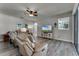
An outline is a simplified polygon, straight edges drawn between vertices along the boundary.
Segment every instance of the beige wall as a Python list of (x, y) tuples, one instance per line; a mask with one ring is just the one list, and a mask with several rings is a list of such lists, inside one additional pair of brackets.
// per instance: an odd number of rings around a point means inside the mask
[(0, 34), (3, 34), (8, 31), (12, 31), (16, 30), (16, 24), (20, 23), (23, 24), (28, 24), (33, 23), (28, 21), (27, 21), (23, 19), (18, 18), (11, 16), (3, 14), (0, 13)]
[(67, 41), (70, 42), (74, 42), (74, 37), (72, 37), (74, 33), (72, 32), (75, 31), (71, 29), (74, 29), (73, 26), (74, 28), (72, 16), (70, 11), (69, 13), (62, 14), (57, 16), (53, 16), (51, 19), (45, 20), (38, 22), (39, 26), (38, 24), (39, 28), (38, 26), (38, 36), (41, 36), (41, 26), (44, 24), (49, 24), (53, 26), (54, 26), (54, 25), (55, 21), (57, 23), (58, 22), (58, 18), (60, 18), (68, 16), (70, 17), (69, 28), (69, 30), (57, 30), (59, 29), (56, 27), (57, 28), (53, 27), (53, 38), (59, 40)]
[[(54, 16), (48, 19), (45, 19), (41, 20), (41, 19), (37, 21), (38, 23), (38, 28), (37, 35), (40, 36), (41, 36), (41, 26), (44, 24), (49, 24), (53, 26), (54, 26), (55, 21), (57, 24), (58, 18), (59, 18), (63, 17), (68, 16), (70, 17), (69, 28), (69, 30), (58, 30), (58, 28), (53, 28), (53, 35), (54, 37), (52, 38), (59, 40), (67, 41), (70, 42), (74, 42), (74, 26), (73, 22), (74, 24), (74, 19), (72, 17), (71, 12), (69, 13), (67, 13), (56, 16)], [(23, 19), (22, 19), (10, 16), (4, 14), (0, 14), (0, 34), (2, 34), (6, 32), (11, 30), (12, 31), (16, 29), (16, 24), (19, 23), (33, 24), (34, 23)]]

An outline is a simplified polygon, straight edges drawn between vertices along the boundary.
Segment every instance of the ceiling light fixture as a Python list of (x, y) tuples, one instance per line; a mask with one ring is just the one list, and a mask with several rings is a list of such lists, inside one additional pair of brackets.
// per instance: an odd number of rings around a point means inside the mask
[(29, 14), (29, 16), (35, 16), (33, 14)]
[(38, 16), (38, 14), (36, 10), (32, 10), (28, 8), (27, 8), (24, 13), (25, 15), (34, 16)]

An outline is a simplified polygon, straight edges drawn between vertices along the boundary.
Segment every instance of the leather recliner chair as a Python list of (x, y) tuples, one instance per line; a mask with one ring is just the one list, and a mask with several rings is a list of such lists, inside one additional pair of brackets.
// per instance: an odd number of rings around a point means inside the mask
[[(30, 42), (32, 41), (28, 38), (28, 34), (24, 33), (20, 33), (17, 38), (16, 41), (18, 44), (20, 54), (24, 56), (45, 56), (47, 52), (48, 46), (48, 44), (44, 42), (40, 42), (34, 43), (36, 42)], [(31, 37), (33, 36), (29, 36)], [(32, 39), (34, 38), (30, 38)]]

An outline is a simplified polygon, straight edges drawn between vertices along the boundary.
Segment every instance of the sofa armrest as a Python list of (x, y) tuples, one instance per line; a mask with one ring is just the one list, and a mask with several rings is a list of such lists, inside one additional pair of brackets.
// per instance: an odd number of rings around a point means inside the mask
[(38, 49), (34, 52), (33, 56), (46, 56), (48, 48), (48, 44), (44, 44), (46, 45), (41, 45), (43, 46), (39, 47), (39, 49)]
[(37, 52), (42, 51), (43, 53), (43, 51), (48, 49), (48, 44), (46, 43), (44, 44), (39, 44), (39, 45), (35, 47), (35, 52)]

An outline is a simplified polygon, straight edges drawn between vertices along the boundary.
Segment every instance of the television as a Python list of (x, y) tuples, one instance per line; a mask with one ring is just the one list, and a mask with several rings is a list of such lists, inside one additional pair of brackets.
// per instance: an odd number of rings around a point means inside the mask
[(52, 26), (50, 25), (43, 25), (42, 27), (42, 31), (45, 32), (52, 32)]

